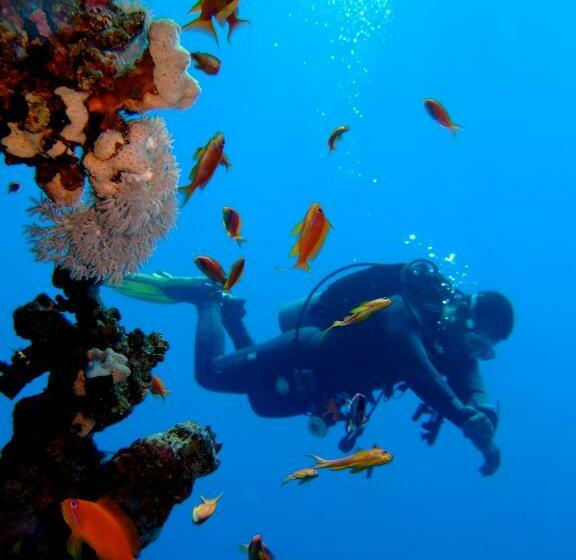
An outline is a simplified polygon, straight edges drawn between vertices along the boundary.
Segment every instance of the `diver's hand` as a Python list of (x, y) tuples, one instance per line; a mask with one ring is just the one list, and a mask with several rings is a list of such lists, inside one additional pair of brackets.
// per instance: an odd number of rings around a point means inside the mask
[(469, 413), (469, 417), (462, 426), (462, 430), (465, 436), (466, 437), (471, 440), (476, 447), (481, 450), (486, 444), (492, 440), (495, 430), (494, 424), (486, 414), (470, 407), (465, 407)]
[(480, 473), (484, 476), (490, 476), (494, 474), (498, 469), (500, 465), (501, 461), (501, 453), (498, 447), (491, 441), (485, 449), (481, 450), (484, 457), (484, 464), (480, 468)]

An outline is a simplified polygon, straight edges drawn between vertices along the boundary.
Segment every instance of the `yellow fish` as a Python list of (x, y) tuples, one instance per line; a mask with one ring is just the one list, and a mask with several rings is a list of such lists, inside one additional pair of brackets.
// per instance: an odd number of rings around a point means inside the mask
[(214, 513), (217, 507), (219, 500), (222, 498), (223, 494), (222, 492), (220, 495), (213, 499), (207, 499), (201, 496), (200, 497), (202, 503), (193, 509), (192, 518), (193, 522), (197, 525), (201, 525), (211, 517)]
[(291, 481), (295, 480), (299, 480), (299, 486), (314, 479), (319, 476), (318, 471), (314, 468), (305, 468), (292, 473), (282, 482), (281, 487)]
[(378, 311), (385, 309), (392, 304), (392, 300), (384, 297), (385, 298), (379, 298), (362, 303), (351, 310), (350, 314), (343, 319), (334, 321), (333, 324), (324, 331), (324, 334), (335, 327), (341, 327), (365, 321)]
[(362, 450), (358, 451), (352, 455), (344, 457), (340, 459), (328, 460), (315, 455), (310, 455), (316, 462), (315, 468), (328, 468), (333, 471), (338, 471), (346, 469), (351, 469), (351, 473), (354, 474), (367, 470), (371, 470), (375, 467), (388, 464), (394, 459), (391, 453), (376, 446), (372, 448), (367, 450)]

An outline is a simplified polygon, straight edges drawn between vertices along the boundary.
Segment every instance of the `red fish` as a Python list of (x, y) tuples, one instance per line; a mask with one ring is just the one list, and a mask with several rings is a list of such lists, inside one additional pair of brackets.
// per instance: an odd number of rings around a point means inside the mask
[(218, 503), (224, 494), (222, 493), (214, 499), (207, 499), (200, 495), (201, 504), (193, 508), (193, 512), (192, 517), (194, 524), (200, 525), (207, 521), (214, 513), (217, 507)]
[(140, 540), (136, 529), (133, 523), (121, 509), (110, 499), (105, 497), (95, 502), (76, 499), (67, 499), (61, 502), (61, 511), (66, 523), (72, 531), (67, 544), (68, 551), (76, 560), (80, 555), (82, 542), (86, 543), (93, 549), (100, 560), (132, 560), (138, 555), (140, 548)]
[(448, 112), (438, 100), (427, 98), (424, 101), (425, 108), (431, 117), (442, 126), (449, 129), (455, 136), (458, 130), (462, 130), (463, 127), (453, 122)]
[(240, 279), (243, 273), (245, 264), (245, 258), (241, 257), (232, 265), (230, 273), (227, 278), (223, 287), (224, 291), (230, 291), (237, 283)]
[(336, 145), (341, 139), (344, 134), (350, 130), (350, 126), (344, 125), (343, 126), (337, 127), (331, 134), (328, 140), (329, 151), (332, 152), (336, 150)]
[(223, 151), (224, 149), (225, 140), (222, 133), (217, 132), (203, 148), (198, 148), (194, 156), (197, 162), (190, 174), (191, 184), (178, 189), (185, 194), (183, 205), (185, 204), (197, 188), (204, 189), (214, 174), (218, 166), (222, 165), (228, 169), (232, 166)]
[(165, 399), (171, 391), (167, 390), (162, 380), (158, 376), (154, 375), (152, 377), (152, 384), (150, 390), (153, 396), (158, 397)]
[(223, 268), (215, 259), (205, 256), (199, 256), (194, 259), (194, 262), (201, 271), (203, 273), (215, 283), (221, 286), (226, 286), (227, 278)]
[(294, 235), (298, 235), (298, 239), (290, 252), (290, 256), (297, 256), (297, 260), (295, 267), (311, 272), (308, 261), (316, 258), (322, 247), (329, 231), (332, 226), (327, 220), (323, 211), (318, 203), (313, 203), (302, 221), (294, 227), (291, 233)]
[(252, 539), (249, 545), (241, 545), (241, 549), (247, 552), (249, 560), (274, 560), (274, 556), (272, 553), (266, 546), (263, 542), (261, 535), (255, 535)]
[(228, 41), (237, 27), (242, 24), (249, 23), (247, 20), (242, 20), (238, 18), (238, 10), (239, 0), (199, 0), (190, 11), (190, 13), (201, 12), (198, 18), (189, 22), (183, 26), (183, 30), (193, 29), (206, 32), (214, 38), (217, 44), (219, 43), (217, 34), (213, 24), (213, 17), (222, 25), (225, 21), (229, 23)]
[(237, 211), (236, 211), (230, 207), (224, 207), (223, 212), (223, 222), (226, 232), (231, 239), (236, 241), (239, 246), (246, 241), (240, 234), (242, 223), (240, 216)]

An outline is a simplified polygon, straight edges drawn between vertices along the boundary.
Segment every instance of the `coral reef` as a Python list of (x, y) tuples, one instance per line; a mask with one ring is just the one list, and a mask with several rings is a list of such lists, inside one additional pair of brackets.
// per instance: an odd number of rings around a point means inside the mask
[[(47, 387), (41, 394), (21, 399), (15, 406), (13, 415), (14, 427), (12, 440), (3, 448), (0, 461), (0, 558), (7, 558), (16, 552), (19, 558), (49, 559), (67, 557), (65, 545), (69, 532), (60, 513), (60, 500), (72, 497), (95, 500), (104, 495), (112, 497), (134, 521), (144, 546), (154, 540), (173, 507), (190, 496), (195, 478), (214, 472), (218, 465), (216, 455), (220, 447), (210, 430), (190, 422), (179, 424), (167, 432), (140, 439), (107, 460), (93, 441), (92, 435), (127, 417), (148, 393), (152, 383), (152, 370), (164, 357), (168, 345), (158, 333), (146, 334), (139, 330), (128, 332), (121, 326), (117, 309), (106, 309), (99, 300), (98, 285), (91, 281), (74, 281), (64, 269), (56, 269), (52, 282), (65, 293), (53, 299), (44, 293), (14, 311), (14, 327), (17, 334), (30, 342), (29, 346), (15, 352), (10, 363), (0, 362), (0, 392), (13, 399), (26, 384), (45, 372), (49, 372)], [(87, 548), (82, 558), (95, 558)]]
[(109, 0), (0, 0), (0, 125), (0, 148), (7, 164), (25, 164), (36, 168), (36, 181), (49, 199), (39, 202), (32, 210), (42, 223), (31, 228), (29, 234), (37, 257), (69, 270), (74, 279), (96, 279), (118, 283), (126, 273), (135, 271), (174, 224), (177, 207), (175, 199), (178, 173), (167, 132), (161, 119), (137, 119), (135, 115), (151, 109), (175, 108), (182, 109), (192, 106), (199, 93), (198, 84), (187, 73), (191, 57), (179, 44), (179, 26), (170, 20), (150, 21), (145, 11), (127, 3), (118, 6)]

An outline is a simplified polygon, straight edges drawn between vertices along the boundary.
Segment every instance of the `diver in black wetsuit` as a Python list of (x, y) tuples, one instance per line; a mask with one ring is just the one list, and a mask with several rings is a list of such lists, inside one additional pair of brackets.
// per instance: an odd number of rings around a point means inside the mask
[[(243, 323), (244, 300), (216, 291), (210, 280), (191, 277), (173, 277), (167, 274), (132, 275), (119, 290), (133, 297), (161, 303), (189, 302), (199, 310), (195, 349), (195, 377), (200, 386), (213, 391), (246, 394), (254, 411), (263, 417), (284, 417), (303, 414), (322, 416), (329, 402), (342, 404), (342, 395), (371, 394), (380, 389), (389, 397), (398, 386), (411, 389), (440, 419), (445, 418), (460, 428), (484, 456), (483, 475), (493, 474), (500, 465), (500, 453), (493, 440), (498, 420), (496, 409), (489, 405), (477, 361), (494, 358), (494, 345), (510, 336), (514, 322), (512, 306), (505, 297), (495, 292), (483, 292), (470, 296), (454, 289), (430, 261), (419, 260), (405, 265), (374, 265), (347, 275), (306, 301), (289, 305), (280, 312), (281, 335), (265, 343), (254, 344)], [(380, 297), (391, 297), (393, 305), (359, 324), (323, 332), (334, 320), (343, 318), (359, 303)], [(236, 351), (225, 355), (225, 332), (232, 338)]]

